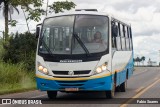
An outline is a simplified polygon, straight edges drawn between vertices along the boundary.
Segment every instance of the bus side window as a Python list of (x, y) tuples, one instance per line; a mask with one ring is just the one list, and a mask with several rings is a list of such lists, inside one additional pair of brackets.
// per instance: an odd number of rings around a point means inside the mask
[(130, 50), (129, 47), (129, 43), (128, 30), (128, 26), (125, 26), (125, 32), (126, 38), (125, 36), (126, 40), (126, 50)]
[(129, 42), (128, 33), (127, 26), (124, 26), (125, 38), (126, 46), (126, 50), (129, 50)]
[(116, 38), (118, 35), (118, 25), (117, 27), (116, 22), (112, 21), (112, 46), (113, 48), (117, 48), (117, 45)]
[(127, 34), (128, 36), (129, 48), (127, 49), (131, 50), (131, 46), (130, 48), (131, 45), (130, 40), (129, 27), (127, 25)]
[(122, 24), (120, 24), (121, 39), (122, 49), (122, 50), (126, 50), (125, 41), (124, 31), (123, 28), (124, 28)]
[(133, 48), (132, 41), (132, 34), (131, 27), (127, 28), (129, 29), (128, 32), (129, 30), (130, 40), (130, 50), (134, 49)]
[(116, 38), (117, 50), (120, 51), (122, 50), (121, 41), (121, 39), (120, 34), (121, 36), (120, 29), (120, 23), (117, 23), (118, 27), (118, 34)]
[(123, 31), (124, 39), (123, 37), (124, 41), (124, 50), (127, 50), (127, 44), (126, 39), (127, 35), (126, 34), (125, 25), (123, 25)]

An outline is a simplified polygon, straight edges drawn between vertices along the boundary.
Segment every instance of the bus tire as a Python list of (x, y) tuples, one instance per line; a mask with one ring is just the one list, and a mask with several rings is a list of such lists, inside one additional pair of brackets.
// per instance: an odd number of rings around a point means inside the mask
[(120, 86), (118, 86), (115, 88), (115, 92), (120, 92), (121, 90), (120, 91)]
[(107, 99), (111, 99), (114, 98), (115, 94), (115, 87), (116, 89), (115, 81), (112, 88), (112, 90), (106, 91), (106, 97)]
[(51, 99), (55, 99), (57, 95), (57, 91), (47, 91), (48, 98)]
[(120, 85), (120, 88), (121, 92), (126, 92), (126, 81), (124, 82)]

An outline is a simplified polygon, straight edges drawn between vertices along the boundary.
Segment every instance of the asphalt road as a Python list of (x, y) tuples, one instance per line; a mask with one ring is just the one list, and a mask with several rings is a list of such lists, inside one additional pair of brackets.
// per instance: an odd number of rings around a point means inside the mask
[[(155, 107), (159, 107), (160, 105), (160, 104), (131, 104), (127, 104), (127, 103), (131, 103), (135, 101), (134, 97), (135, 98), (147, 98), (145, 101), (150, 98), (159, 98), (158, 101), (160, 102), (160, 67), (141, 67), (135, 69), (133, 76), (127, 81), (127, 88), (126, 92), (116, 92), (115, 94), (115, 98), (113, 99), (105, 99), (105, 97), (104, 92), (95, 92), (67, 93), (58, 92), (58, 96), (56, 100), (49, 100), (47, 97), (47, 96), (46, 92), (41, 92), (37, 90), (33, 91), (26, 92), (20, 93), (11, 94), (7, 95), (1, 95), (0, 98), (36, 98), (45, 100), (46, 103), (51, 103), (53, 104), (33, 105), (0, 105), (0, 107), (15, 107), (22, 106), (27, 107), (32, 106), (43, 107), (41, 106), (50, 107), (85, 107), (83, 106), (92, 107), (104, 107), (108, 106), (117, 107), (124, 107), (128, 106), (135, 107), (139, 106), (142, 107), (151, 107), (149, 106)], [(111, 103), (115, 103), (116, 104), (111, 104)]]

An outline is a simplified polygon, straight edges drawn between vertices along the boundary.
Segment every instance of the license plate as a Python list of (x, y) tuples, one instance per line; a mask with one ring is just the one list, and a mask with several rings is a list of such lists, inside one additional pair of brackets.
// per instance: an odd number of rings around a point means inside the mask
[(79, 91), (79, 88), (65, 88), (65, 91)]

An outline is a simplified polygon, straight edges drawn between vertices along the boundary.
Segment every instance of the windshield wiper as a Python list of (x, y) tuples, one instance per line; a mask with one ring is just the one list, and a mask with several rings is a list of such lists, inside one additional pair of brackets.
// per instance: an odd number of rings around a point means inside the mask
[(77, 34), (73, 33), (74, 38), (76, 38), (76, 39), (81, 46), (84, 50), (85, 51), (87, 56), (90, 56), (90, 54), (88, 50), (82, 41)]
[(41, 38), (40, 39), (40, 45), (44, 44), (44, 46), (49, 54), (53, 56), (54, 56), (52, 52), (43, 39), (44, 35), (44, 34), (46, 31), (46, 29), (45, 29)]

